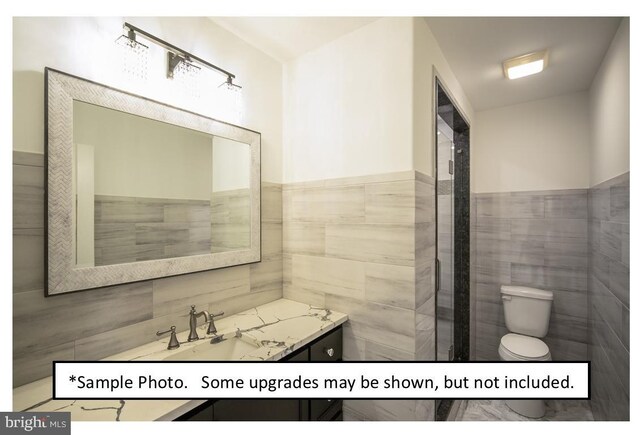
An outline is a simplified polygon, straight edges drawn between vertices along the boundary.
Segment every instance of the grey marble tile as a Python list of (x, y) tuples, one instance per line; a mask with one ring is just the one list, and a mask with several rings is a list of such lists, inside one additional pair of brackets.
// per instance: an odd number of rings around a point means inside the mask
[(508, 262), (512, 260), (512, 242), (509, 240), (502, 240), (482, 239), (478, 241), (476, 248), (476, 255), (477, 255), (488, 261), (501, 262)]
[(595, 251), (600, 249), (601, 229), (600, 231), (601, 222), (602, 221), (590, 218), (588, 222), (588, 242), (590, 251)]
[(343, 360), (348, 361), (361, 361), (366, 360), (365, 353), (366, 340), (355, 335), (350, 327), (348, 324), (343, 324), (342, 332), (343, 346)]
[(281, 257), (280, 259), (267, 260), (252, 264), (249, 265), (250, 269), (250, 288), (252, 292), (260, 291), (275, 290), (282, 291), (283, 283), (283, 261)]
[(612, 221), (628, 223), (630, 215), (630, 200), (629, 195), (630, 191), (629, 184), (629, 174), (627, 173), (622, 176), (610, 189), (610, 217)]
[(545, 218), (545, 203), (546, 195), (538, 192), (511, 192), (510, 207), (508, 216), (512, 218)]
[(623, 265), (629, 267), (630, 263), (630, 228), (629, 224), (622, 224), (620, 238), (621, 236), (621, 261)]
[(511, 283), (511, 272), (512, 264), (509, 262), (504, 262), (489, 260), (478, 254), (476, 269), (476, 279), (478, 283), (495, 284), (499, 285)]
[(586, 343), (551, 336), (547, 336), (542, 340), (548, 345), (551, 354), (552, 360), (566, 361), (587, 360), (587, 350), (588, 344)]
[(476, 210), (478, 218), (485, 217), (503, 218), (511, 216), (510, 209), (511, 206), (510, 193), (490, 193), (488, 194), (477, 194), (476, 199)]
[(478, 244), (480, 244), (482, 240), (486, 239), (491, 240), (511, 240), (511, 220), (508, 218), (489, 218), (477, 217), (475, 226), (471, 226), (475, 231)]
[(262, 260), (269, 260), (281, 258), (283, 249), (283, 227), (282, 223), (274, 222), (263, 222), (261, 229), (261, 246), (262, 254), (261, 256)]
[(364, 284), (366, 299), (371, 301), (402, 308), (413, 309), (416, 307), (415, 270), (413, 267), (366, 263), (365, 266), (365, 280)]
[(416, 400), (416, 419), (419, 421), (431, 421), (435, 420), (435, 400)]
[(628, 307), (630, 307), (630, 273), (629, 268), (625, 266), (621, 263), (616, 261), (609, 261), (609, 282), (608, 288), (622, 303)]
[(415, 269), (415, 306), (418, 311), (423, 312), (422, 310), (427, 309), (424, 305), (433, 297), (435, 290), (435, 281), (434, 270), (435, 266), (434, 259), (424, 261), (418, 258)]
[(44, 167), (44, 162), (45, 158), (44, 154), (19, 151), (13, 150), (13, 165), (20, 165), (29, 166)]
[(292, 254), (319, 255), (324, 255), (325, 249), (325, 228), (324, 224), (300, 222), (292, 222), (286, 221), (283, 226), (283, 246), (284, 252)]
[(339, 225), (331, 224), (326, 226), (325, 250), (327, 256), (370, 262), (410, 266), (414, 266), (414, 225), (388, 225), (376, 224), (354, 225)]
[(126, 245), (132, 246), (136, 244), (136, 223), (100, 223), (99, 221), (94, 224), (94, 246), (97, 248), (110, 247), (114, 247)]
[[(535, 421), (538, 419), (531, 419), (523, 416), (515, 412), (508, 407), (504, 400), (467, 400), (461, 407), (457, 420), (466, 421)], [(540, 420), (545, 421), (593, 421), (593, 416), (588, 400), (545, 400), (546, 407), (545, 414)]]
[(133, 324), (96, 334), (84, 336), (75, 341), (75, 358), (78, 360), (98, 360), (130, 349), (157, 340), (156, 331), (167, 330), (170, 326), (175, 325), (178, 331), (187, 330), (189, 319), (187, 315), (182, 315), (175, 313), (168, 315), (157, 317)]
[[(52, 345), (62, 344), (79, 338), (150, 319), (152, 315), (152, 286), (150, 281), (82, 292), (78, 292), (44, 298), (42, 290), (29, 291), (14, 294), (14, 310), (13, 315), (14, 325), (28, 325), (29, 327), (14, 327), (14, 348), (26, 352), (40, 347), (43, 342)], [(39, 331), (35, 335), (32, 331)]]
[(608, 287), (610, 279), (609, 278), (609, 265), (610, 261), (608, 257), (602, 254), (598, 251), (591, 251), (590, 260), (590, 273), (594, 275), (603, 284)]
[(14, 351), (13, 358), (13, 386), (14, 388), (52, 375), (52, 361), (57, 360), (74, 360), (74, 342), (68, 342), (57, 345), (49, 346), (43, 345), (25, 352), (20, 350)]
[(586, 239), (580, 238), (559, 238), (552, 240), (546, 240), (544, 243), (544, 265), (548, 266), (557, 267), (582, 268), (586, 269), (588, 266), (588, 244)]
[(264, 222), (282, 222), (283, 216), (282, 187), (280, 184), (265, 182), (263, 180), (261, 188), (261, 220)]
[(44, 228), (45, 207), (44, 184), (44, 170), (42, 167), (18, 165), (13, 165), (13, 229), (25, 229)]
[(415, 184), (415, 223), (430, 222), (435, 222), (435, 192), (434, 185), (429, 183), (425, 183), (416, 179)]
[(478, 321), (476, 323), (476, 356), (478, 360), (493, 361), (498, 361), (499, 359), (498, 350), (501, 337), (508, 332), (503, 322), (499, 324), (487, 322), (482, 318), (479, 312), (477, 316)]
[(290, 283), (285, 283), (283, 287), (283, 298), (289, 299), (311, 305), (315, 307), (325, 307), (325, 293), (306, 290), (295, 287)]
[(607, 356), (606, 352), (598, 344), (593, 346), (592, 367), (592, 407), (594, 414), (595, 420), (622, 421), (629, 421), (629, 397), (625, 392), (625, 388), (613, 373), (613, 367)]
[(346, 410), (353, 413), (361, 419), (373, 421), (411, 421), (416, 419), (416, 400), (376, 400), (345, 400), (343, 405)]
[(481, 283), (476, 283), (476, 297), (477, 301), (491, 302), (495, 304), (499, 304), (503, 302), (501, 302), (501, 296), (500, 289), (502, 284), (497, 283), (493, 284)]
[[(628, 331), (628, 308), (623, 305), (618, 298), (611, 293), (598, 279), (591, 279), (590, 284), (590, 293), (591, 303), (598, 312), (604, 323), (600, 327), (607, 327), (612, 330), (628, 351), (629, 350)], [(626, 313), (627, 323), (624, 322), (625, 312)]]
[[(527, 239), (525, 240), (511, 240), (508, 255), (509, 253), (508, 262), (532, 265), (545, 265), (545, 241), (534, 239)], [(482, 255), (482, 253), (478, 251), (478, 255)]]
[(560, 289), (552, 289), (554, 296), (552, 304), (552, 315), (558, 314), (567, 315), (582, 319), (586, 321), (588, 317), (588, 299), (584, 292), (562, 290)]
[(601, 232), (600, 239), (599, 251), (610, 258), (611, 260), (620, 261), (622, 260), (622, 230), (623, 224), (607, 221), (602, 221), (600, 227)]
[(563, 218), (584, 219), (588, 218), (588, 197), (587, 190), (577, 190), (572, 193), (564, 191), (558, 194), (553, 193), (544, 196), (544, 217), (549, 218)]
[(346, 223), (365, 223), (365, 189), (363, 185), (322, 188), (295, 189), (287, 192), (286, 204), (287, 212), (291, 215), (287, 217), (294, 221)]
[(491, 323), (496, 325), (500, 325), (504, 324), (504, 311), (502, 302), (496, 303), (480, 300), (476, 304), (476, 316), (480, 319), (485, 323)]
[(541, 236), (548, 240), (554, 239), (560, 237), (587, 238), (587, 219), (513, 219), (511, 225), (511, 229), (512, 235), (521, 236)]
[(609, 220), (610, 216), (610, 188), (595, 187), (590, 189), (589, 194), (589, 216), (598, 220)]
[(573, 290), (586, 294), (587, 290), (587, 273), (586, 269), (580, 268), (576, 268), (537, 266), (533, 266), (521, 264), (512, 264), (511, 269), (511, 283), (518, 285), (522, 285), (550, 289)]
[(393, 347), (370, 341), (364, 341), (364, 360), (373, 361), (410, 361), (415, 360), (415, 354), (398, 349)]
[(336, 258), (312, 256), (292, 255), (292, 283), (293, 287), (315, 292), (339, 295), (360, 299), (364, 299), (365, 293), (365, 271), (366, 263)]
[(365, 214), (367, 223), (415, 223), (416, 215), (415, 181), (412, 180), (384, 183), (374, 183), (365, 185)]
[(628, 398), (630, 389), (629, 378), (630, 380), (630, 363), (629, 354), (622, 344), (617, 338), (611, 329), (607, 327), (603, 327), (604, 321), (595, 306), (594, 315), (596, 325), (600, 325), (595, 330), (595, 352), (599, 348), (605, 353), (601, 359), (599, 368), (605, 376), (605, 383), (615, 384), (619, 383), (623, 388), (621, 392)]
[(208, 311), (211, 313), (216, 313), (221, 311), (225, 312), (224, 317), (229, 316), (248, 309), (274, 301), (283, 297), (283, 293), (282, 289), (272, 289), (270, 290), (246, 293), (239, 295), (233, 296), (220, 300), (211, 301), (208, 306)]
[(547, 337), (552, 338), (559, 338), (563, 340), (586, 344), (588, 341), (587, 321), (586, 317), (576, 317), (555, 312), (553, 312), (549, 324), (549, 329)]
[(211, 299), (223, 299), (232, 295), (250, 293), (250, 265), (244, 265), (236, 267), (213, 270), (158, 279), (153, 281), (153, 305), (155, 317), (163, 316), (173, 312), (188, 314), (190, 302), (198, 300), (200, 304), (207, 303)]
[(415, 313), (411, 310), (404, 309), (362, 300), (330, 294), (326, 294), (325, 299), (326, 307), (340, 311), (349, 315), (349, 324), (356, 335), (367, 340), (383, 344), (390, 343), (395, 343), (394, 347), (411, 353), (415, 352)]
[(13, 232), (13, 292), (18, 292), (43, 289), (45, 285), (44, 240), (44, 229), (15, 229)]

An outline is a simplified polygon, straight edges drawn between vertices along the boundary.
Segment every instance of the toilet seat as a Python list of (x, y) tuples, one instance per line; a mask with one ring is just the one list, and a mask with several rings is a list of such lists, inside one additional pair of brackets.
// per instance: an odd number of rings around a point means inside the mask
[(499, 350), (500, 356), (505, 360), (532, 361), (545, 361), (552, 360), (548, 346), (541, 340), (537, 338), (513, 333), (509, 333), (504, 335), (501, 339)]

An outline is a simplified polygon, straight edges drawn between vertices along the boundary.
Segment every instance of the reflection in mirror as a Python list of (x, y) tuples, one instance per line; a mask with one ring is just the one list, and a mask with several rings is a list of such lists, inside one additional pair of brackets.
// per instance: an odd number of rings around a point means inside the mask
[(216, 253), (251, 248), (251, 218), (250, 185), (251, 152), (250, 145), (198, 131), (75, 100), (73, 104), (73, 178), (74, 198), (74, 265), (79, 268)]

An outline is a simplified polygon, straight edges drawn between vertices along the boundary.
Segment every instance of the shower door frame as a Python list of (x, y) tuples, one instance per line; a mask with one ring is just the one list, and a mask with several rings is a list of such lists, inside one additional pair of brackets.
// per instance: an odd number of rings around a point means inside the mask
[[(470, 137), (471, 125), (443, 81), (441, 76), (434, 67), (433, 72), (433, 113), (432, 122), (433, 127), (435, 190), (436, 252), (436, 261), (438, 261), (438, 202), (437, 198), (438, 180), (438, 121), (440, 97), (446, 98), (451, 105), (455, 113), (455, 121), (450, 126), (454, 132), (455, 157), (454, 162), (454, 176), (452, 193), (454, 202), (453, 217), (454, 224), (452, 229), (454, 234), (453, 247), (453, 261), (454, 265), (452, 290), (454, 319), (453, 324), (453, 362), (468, 361), (470, 354), (470, 214), (471, 207), (470, 194)], [(435, 420), (446, 420), (453, 404), (454, 400), (436, 400), (435, 415)], [(435, 354), (437, 359), (438, 333), (438, 288), (436, 288), (435, 296), (436, 322)], [(440, 277), (436, 277), (436, 283), (440, 283)], [(440, 268), (436, 268), (438, 274)]]

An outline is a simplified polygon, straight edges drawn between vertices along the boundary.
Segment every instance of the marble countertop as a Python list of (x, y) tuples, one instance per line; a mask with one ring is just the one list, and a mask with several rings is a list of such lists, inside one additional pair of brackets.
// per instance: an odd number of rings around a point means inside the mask
[[(168, 336), (161, 339), (103, 359), (104, 360), (162, 360), (198, 346), (211, 345), (212, 339), (221, 340), (233, 337), (239, 337), (247, 343), (253, 343), (256, 347), (237, 359), (250, 360), (275, 361), (304, 346), (331, 329), (347, 321), (347, 315), (327, 309), (316, 307), (286, 299), (280, 299), (216, 321), (218, 333), (214, 335), (206, 335), (206, 324), (198, 327), (199, 340), (187, 343), (188, 331), (178, 332), (177, 337), (181, 345), (179, 349), (167, 350)], [(204, 400), (57, 400), (51, 399), (52, 387), (52, 377), (48, 377), (13, 389), (13, 411), (47, 412), (60, 411), (71, 412), (71, 421), (137, 421), (172, 420), (204, 402)]]

